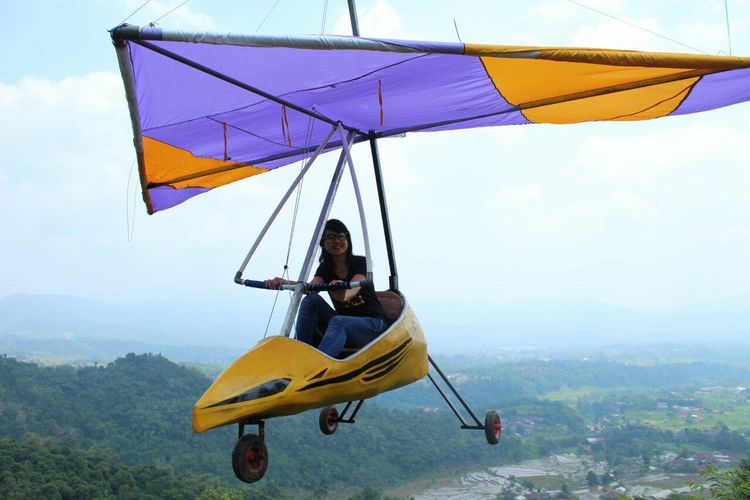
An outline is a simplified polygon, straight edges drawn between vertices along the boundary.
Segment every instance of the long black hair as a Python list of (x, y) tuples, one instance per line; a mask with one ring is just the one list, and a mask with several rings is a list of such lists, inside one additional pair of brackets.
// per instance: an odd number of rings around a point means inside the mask
[(333, 273), (333, 260), (330, 254), (325, 250), (324, 239), (325, 231), (330, 231), (336, 233), (343, 233), (346, 235), (347, 243), (346, 263), (348, 268), (352, 268), (353, 258), (353, 254), (351, 236), (348, 229), (344, 223), (337, 219), (330, 219), (325, 223), (324, 232), (319, 243), (321, 247), (321, 255), (319, 259), (319, 263)]

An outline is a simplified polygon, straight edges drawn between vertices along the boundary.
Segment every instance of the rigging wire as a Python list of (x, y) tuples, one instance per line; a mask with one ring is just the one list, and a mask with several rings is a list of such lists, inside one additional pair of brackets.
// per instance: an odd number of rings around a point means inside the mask
[(708, 55), (708, 53), (699, 49), (683, 43), (643, 27), (620, 18), (584, 4), (576, 0), (566, 0), (569, 2), (579, 6), (590, 10), (635, 28), (646, 32), (661, 38), (706, 55)]
[(458, 38), (459, 42), (459, 43), (463, 43), (461, 39), (459, 31), (456, 20), (457, 19), (453, 18), (453, 22), (456, 34)]
[(328, 5), (328, 0), (324, 0), (323, 14), (322, 19), (320, 34), (323, 35), (325, 31), (325, 27), (327, 15)]
[[(283, 279), (288, 279), (289, 273), (289, 262), (299, 208), (304, 177), (303, 177), (298, 184), (288, 244), (287, 251), (282, 276)], [(314, 128), (314, 122), (311, 115), (308, 120), (306, 135), (306, 139), (300, 166), (300, 170), (304, 169), (305, 164), (308, 156), (309, 148)], [(277, 290), (264, 333), (263, 338), (266, 338), (279, 296), (281, 290)], [(316, 106), (313, 104), (312, 110), (316, 111)], [(290, 303), (293, 294), (290, 290)]]
[(146, 0), (140, 7), (136, 8), (133, 12), (120, 22), (117, 26), (121, 26), (122, 25), (126, 22), (134, 15), (149, 3), (150, 3), (151, 0)]
[(278, 4), (280, 0), (276, 0), (274, 4), (260, 23), (256, 29), (256, 33), (259, 31), (271, 14), (274, 10)]
[(726, 24), (727, 36), (728, 40), (729, 54), (731, 57), (732, 53), (732, 47), (731, 38), (730, 25), (728, 8), (728, 4), (727, 0), (724, 0), (725, 14)]
[(131, 242), (134, 234), (135, 226), (135, 221), (137, 193), (137, 183), (134, 184), (133, 207), (133, 213), (132, 228), (130, 221), (130, 205), (129, 201), (130, 191), (130, 187), (133, 170), (136, 160), (134, 159), (130, 167), (127, 186), (126, 191), (126, 220), (127, 228), (128, 242)]
[(183, 6), (191, 1), (192, 0), (184, 0), (184, 1), (161, 16), (155, 20), (150, 23), (152, 25), (156, 24), (159, 21), (165, 17), (169, 15)]
[[(293, 239), (301, 196), (302, 188), (304, 181), (303, 177), (298, 185), (294, 209), (293, 214), (292, 223), (285, 262), (285, 270), (287, 269), (290, 256)], [(308, 119), (308, 124), (306, 134), (305, 148), (304, 148), (300, 166), (300, 171), (304, 168), (307, 158), (310, 144), (314, 127), (314, 122), (311, 116)], [(313, 111), (315, 111), (315, 105), (313, 105)]]

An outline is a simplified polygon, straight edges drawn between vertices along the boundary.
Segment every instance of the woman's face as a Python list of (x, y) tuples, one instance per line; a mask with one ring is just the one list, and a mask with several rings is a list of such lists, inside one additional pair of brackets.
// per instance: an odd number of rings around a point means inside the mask
[(324, 249), (332, 256), (346, 255), (348, 248), (347, 233), (339, 233), (332, 231), (326, 230), (323, 235)]

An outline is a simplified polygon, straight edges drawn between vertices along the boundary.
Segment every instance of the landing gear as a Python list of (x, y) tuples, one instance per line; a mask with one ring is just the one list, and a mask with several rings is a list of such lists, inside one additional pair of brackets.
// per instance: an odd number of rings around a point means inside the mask
[(338, 412), (335, 406), (328, 406), (320, 409), (319, 420), (319, 426), (322, 433), (326, 435), (331, 435), (337, 430), (339, 418)]
[(335, 406), (329, 406), (321, 408), (319, 415), (319, 427), (322, 433), (326, 435), (332, 435), (337, 429), (339, 423), (355, 423), (355, 417), (365, 400), (360, 400), (356, 405), (348, 418), (347, 419), (346, 415), (352, 405), (351, 401), (347, 403), (340, 414)]
[(485, 436), (488, 443), (494, 445), (498, 443), (500, 439), (502, 427), (500, 419), (496, 411), (490, 410), (486, 413), (484, 425)]
[(457, 399), (474, 422), (473, 426), (466, 422), (448, 397), (438, 384), (431, 374), (426, 375), (446, 402), (461, 423), (461, 429), (467, 429), (484, 430), (486, 439), (488, 443), (494, 445), (498, 443), (501, 435), (501, 422), (497, 412), (493, 410), (487, 411), (483, 425), (478, 418), (463, 399), (455, 388), (429, 355), (428, 360), (437, 373), (452, 393)]
[(268, 464), (268, 452), (264, 440), (264, 422), (261, 420), (257, 422), (259, 429), (259, 435), (253, 434), (247, 434), (243, 435), (245, 423), (239, 423), (239, 438), (235, 445), (232, 455), (232, 464), (235, 475), (240, 480), (247, 483), (252, 483), (261, 479), (265, 474)]

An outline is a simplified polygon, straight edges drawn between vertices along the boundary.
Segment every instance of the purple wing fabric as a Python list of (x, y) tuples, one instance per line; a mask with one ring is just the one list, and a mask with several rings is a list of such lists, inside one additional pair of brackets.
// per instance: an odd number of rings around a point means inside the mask
[[(142, 186), (149, 213), (165, 210), (208, 190), (298, 161), (321, 143), (338, 121), (360, 141), (407, 132), (535, 123), (573, 123), (586, 120), (639, 119), (697, 112), (750, 100), (750, 59), (578, 49), (491, 46), (337, 37), (247, 37), (232, 35), (187, 34), (151, 28), (124, 27), (114, 33), (134, 125)], [(339, 149), (335, 139), (325, 150)]]

